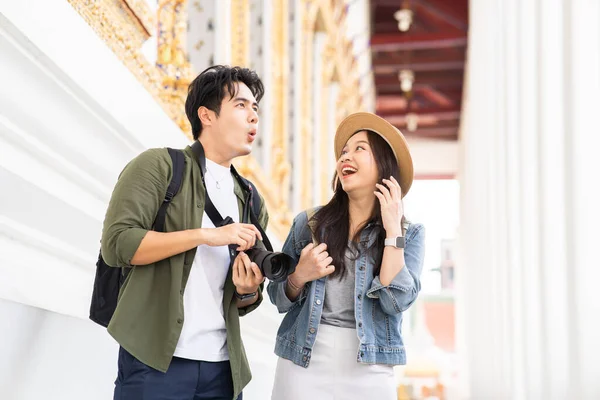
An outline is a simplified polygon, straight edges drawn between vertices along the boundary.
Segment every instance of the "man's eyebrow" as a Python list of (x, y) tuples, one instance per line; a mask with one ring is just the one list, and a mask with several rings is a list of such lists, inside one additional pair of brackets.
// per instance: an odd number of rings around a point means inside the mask
[(246, 98), (242, 97), (237, 97), (232, 101), (236, 102), (239, 101), (243, 101), (245, 103), (250, 103), (257, 108), (259, 108), (259, 106), (257, 102), (253, 102), (250, 100)]

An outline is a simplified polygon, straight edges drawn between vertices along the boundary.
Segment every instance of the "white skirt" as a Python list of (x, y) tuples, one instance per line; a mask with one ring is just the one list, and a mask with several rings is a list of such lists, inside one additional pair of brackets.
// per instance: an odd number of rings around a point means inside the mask
[(364, 364), (357, 362), (357, 356), (359, 343), (355, 329), (341, 328), (320, 324), (308, 368), (304, 368), (280, 357), (277, 364), (271, 400), (365, 400), (369, 399), (386, 400), (397, 400), (396, 384), (393, 367), (388, 365), (382, 365)]

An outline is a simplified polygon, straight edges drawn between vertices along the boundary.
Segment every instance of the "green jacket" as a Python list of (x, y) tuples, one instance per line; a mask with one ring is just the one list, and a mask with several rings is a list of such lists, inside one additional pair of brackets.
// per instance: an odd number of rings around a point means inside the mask
[[(145, 364), (166, 373), (172, 359), (183, 325), (183, 294), (196, 252), (196, 248), (150, 265), (136, 267), (131, 265), (131, 260), (145, 235), (151, 228), (172, 176), (172, 162), (167, 149), (152, 149), (144, 152), (130, 162), (121, 173), (114, 189), (107, 211), (103, 227), (101, 251), (106, 264), (116, 267), (132, 267), (120, 291), (118, 304), (107, 330), (123, 348)], [(165, 232), (201, 228), (205, 202), (205, 189), (201, 180), (201, 170), (189, 145), (184, 151), (186, 163), (181, 189), (168, 207), (165, 225)], [(261, 285), (258, 302), (246, 308), (238, 310), (234, 297), (234, 287), (230, 270), (224, 286), (223, 306), (227, 331), (227, 342), (234, 386), (234, 400), (252, 378), (240, 333), (239, 317), (251, 312), (262, 302)], [(235, 178), (234, 192), (237, 196), (240, 210), (240, 221), (245, 199), (244, 192)], [(258, 221), (266, 231), (268, 219), (267, 211), (262, 198)]]

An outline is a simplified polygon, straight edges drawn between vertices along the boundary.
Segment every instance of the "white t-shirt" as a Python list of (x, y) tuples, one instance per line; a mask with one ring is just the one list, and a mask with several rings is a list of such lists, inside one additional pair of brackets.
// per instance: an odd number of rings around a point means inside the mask
[[(198, 246), (184, 293), (184, 321), (181, 334), (174, 355), (181, 358), (213, 362), (229, 360), (226, 338), (226, 329), (223, 306), (223, 290), (230, 263), (229, 251), (227, 246), (212, 247), (207, 245)], [(223, 218), (230, 216), (235, 222), (239, 222), (239, 210), (237, 198), (234, 192), (234, 181), (229, 169), (206, 159), (207, 172), (204, 176), (208, 193), (213, 203)], [(204, 211), (202, 222), (202, 228), (214, 228), (214, 224)]]

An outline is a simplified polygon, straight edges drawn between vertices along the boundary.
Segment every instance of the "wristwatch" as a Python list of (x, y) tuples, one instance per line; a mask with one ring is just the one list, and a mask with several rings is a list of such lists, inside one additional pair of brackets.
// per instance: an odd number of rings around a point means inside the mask
[(243, 295), (238, 293), (237, 290), (234, 291), (236, 298), (243, 301), (254, 297), (257, 293), (256, 291), (252, 293), (247, 294), (243, 294)]
[(384, 242), (385, 246), (391, 246), (397, 248), (405, 248), (405, 237), (401, 236), (397, 236), (397, 237), (390, 238), (386, 238)]

